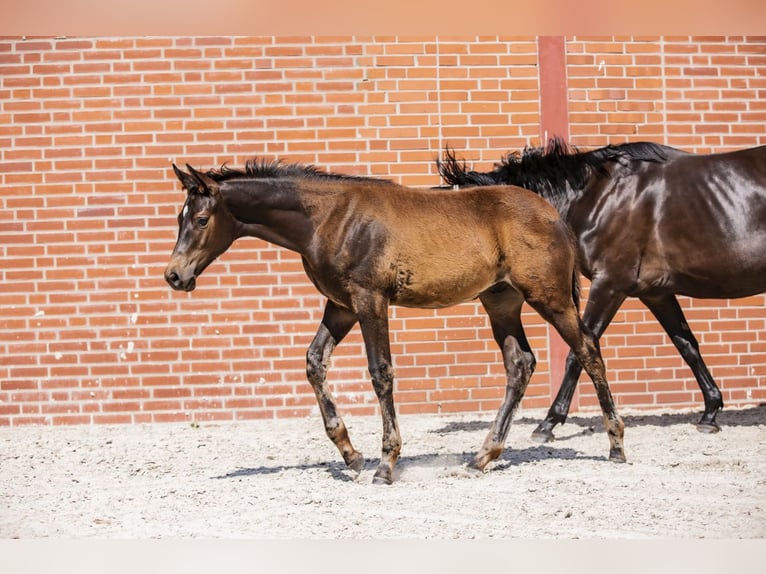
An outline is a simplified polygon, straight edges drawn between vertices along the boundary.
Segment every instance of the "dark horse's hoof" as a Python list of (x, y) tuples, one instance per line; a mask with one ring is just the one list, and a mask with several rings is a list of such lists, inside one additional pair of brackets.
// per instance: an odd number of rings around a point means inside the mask
[(721, 427), (717, 423), (713, 421), (714, 422), (701, 422), (696, 425), (697, 430), (702, 433), (711, 434), (716, 433), (721, 431)]
[(531, 434), (531, 439), (535, 442), (541, 444), (554, 441), (555, 440), (555, 436), (552, 431), (555, 426), (556, 425), (544, 420)]

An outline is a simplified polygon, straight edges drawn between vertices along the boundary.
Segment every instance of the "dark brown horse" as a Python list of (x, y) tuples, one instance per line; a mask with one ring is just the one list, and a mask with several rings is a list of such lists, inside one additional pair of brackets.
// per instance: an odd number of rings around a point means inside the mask
[[(522, 154), (511, 154), (487, 174), (471, 171), (447, 149), (444, 162), (437, 161), (441, 175), (449, 185), (467, 186), (509, 184), (528, 188), (551, 202), (570, 226), (578, 240), (580, 271), (593, 282), (582, 320), (599, 339), (627, 296), (638, 297), (658, 320), (694, 374), (704, 397), (705, 409), (697, 428), (704, 433), (720, 430), (715, 418), (723, 405), (722, 396), (700, 354), (699, 345), (685, 319), (676, 295), (704, 298), (736, 298), (766, 292), (766, 146), (727, 153), (698, 155), (651, 143), (629, 143), (580, 153), (556, 138), (544, 148), (526, 148)], [(551, 440), (553, 427), (565, 421), (581, 368), (570, 353), (562, 385), (546, 417), (532, 435), (539, 440)]]
[(615, 410), (596, 341), (580, 320), (577, 305), (576, 245), (570, 231), (551, 205), (530, 191), (493, 187), (461, 192), (418, 190), (375, 179), (328, 174), (311, 167), (249, 161), (244, 171), (225, 169), (200, 173), (187, 165), (188, 174), (173, 166), (188, 195), (178, 218), (179, 235), (164, 277), (173, 289), (191, 291), (203, 270), (239, 237), (254, 236), (300, 253), (307, 275), (327, 300), (321, 325), (307, 353), (307, 377), (315, 392), (327, 433), (351, 469), (360, 471), (365, 461), (353, 447), (325, 379), (332, 351), (359, 321), (374, 389), (380, 403), (383, 425), (382, 456), (373, 481), (390, 484), (401, 444), (393, 400), (394, 379), (388, 334), (388, 305), (422, 308), (440, 308), (479, 298), (489, 317), (493, 334), (501, 349), (507, 378), (506, 394), (489, 434), (471, 465), (480, 470), (501, 454), (513, 415), (524, 393), (536, 363), (519, 319), (524, 300), (556, 328), (595, 383), (610, 442), (610, 459), (624, 461), (622, 422)]

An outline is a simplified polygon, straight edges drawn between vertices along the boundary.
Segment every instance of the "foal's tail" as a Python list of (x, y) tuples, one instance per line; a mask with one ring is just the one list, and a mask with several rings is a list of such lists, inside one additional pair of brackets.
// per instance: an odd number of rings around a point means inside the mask
[(579, 315), (580, 311), (580, 294), (581, 290), (580, 283), (580, 257), (576, 239), (573, 232), (567, 224), (567, 229), (571, 245), (574, 251), (574, 265), (572, 273), (572, 298)]
[(576, 308), (580, 313), (580, 281), (579, 266), (576, 264), (573, 270), (572, 277), (572, 298)]

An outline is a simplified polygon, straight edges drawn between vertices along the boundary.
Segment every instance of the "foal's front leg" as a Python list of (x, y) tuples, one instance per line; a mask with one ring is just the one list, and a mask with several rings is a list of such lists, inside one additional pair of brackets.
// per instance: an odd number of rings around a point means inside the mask
[(331, 355), (334, 349), (351, 329), (356, 321), (356, 317), (351, 312), (341, 308), (330, 301), (326, 304), (323, 318), (317, 333), (307, 352), (307, 377), (316, 395), (319, 408), (323, 418), (326, 433), (339, 450), (347, 466), (357, 473), (361, 472), (364, 465), (364, 457), (351, 444), (345, 424), (338, 413), (335, 401), (326, 383), (327, 371)]
[(364, 292), (355, 298), (357, 314), (365, 345), (368, 361), (368, 367), (372, 380), (372, 384), (380, 404), (383, 428), (381, 460), (372, 480), (374, 484), (391, 484), (393, 480), (393, 471), (401, 449), (401, 438), (396, 417), (393, 395), (394, 376), (391, 358), (388, 324), (388, 301), (382, 295)]

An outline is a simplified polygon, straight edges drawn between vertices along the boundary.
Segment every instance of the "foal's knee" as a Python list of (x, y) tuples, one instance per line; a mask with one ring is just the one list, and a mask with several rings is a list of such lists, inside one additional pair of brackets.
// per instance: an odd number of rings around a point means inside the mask
[(532, 353), (522, 353), (513, 359), (511, 363), (516, 373), (520, 373), (523, 380), (528, 380), (532, 375), (536, 366), (536, 360)]
[(371, 376), (374, 389), (379, 396), (387, 395), (393, 392), (394, 373), (392, 365), (389, 362), (385, 361), (373, 366), (369, 366), (369, 372)]
[(506, 364), (513, 372), (507, 374), (522, 373), (524, 379), (530, 378), (536, 368), (536, 359), (534, 355), (531, 351), (523, 351), (514, 338), (511, 343), (507, 339), (503, 349), (506, 359)]
[(326, 368), (321, 351), (315, 350), (310, 348), (307, 352), (306, 359), (306, 375), (309, 382), (313, 385), (320, 384), (326, 378)]

